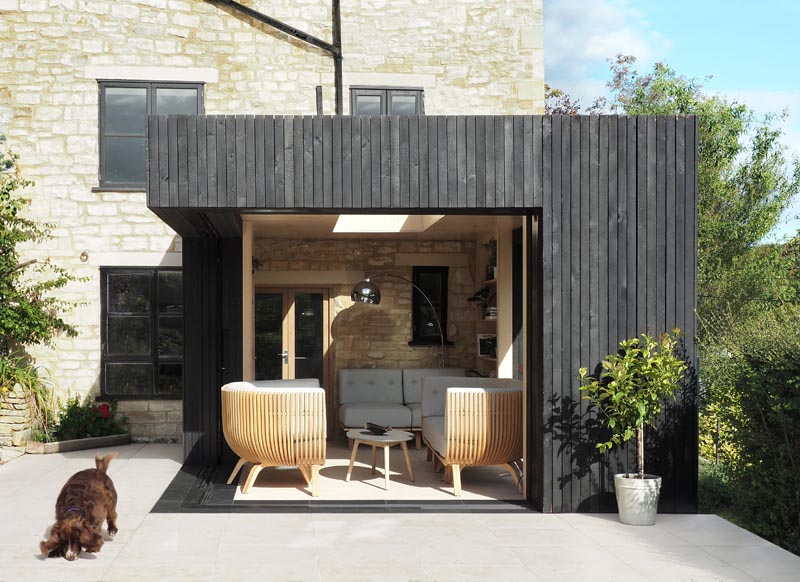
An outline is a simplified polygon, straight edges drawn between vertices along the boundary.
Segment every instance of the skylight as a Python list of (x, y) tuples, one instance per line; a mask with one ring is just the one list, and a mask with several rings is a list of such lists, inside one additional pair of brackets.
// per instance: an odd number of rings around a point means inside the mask
[(394, 215), (340, 215), (332, 232), (337, 233), (390, 233), (413, 232), (424, 232), (445, 215)]

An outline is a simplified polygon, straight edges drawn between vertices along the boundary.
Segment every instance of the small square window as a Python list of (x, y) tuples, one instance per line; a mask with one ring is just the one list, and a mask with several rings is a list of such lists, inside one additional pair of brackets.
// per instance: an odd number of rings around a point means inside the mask
[(411, 116), (424, 114), (423, 89), (367, 87), (351, 87), (351, 115), (388, 115)]

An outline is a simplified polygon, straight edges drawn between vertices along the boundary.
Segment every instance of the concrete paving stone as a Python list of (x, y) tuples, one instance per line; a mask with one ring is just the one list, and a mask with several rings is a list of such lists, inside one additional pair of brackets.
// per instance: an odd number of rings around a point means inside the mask
[(601, 581), (629, 582), (642, 581), (642, 575), (602, 548), (592, 548), (584, 547), (577, 551), (573, 548), (549, 547), (515, 547), (510, 549), (523, 564), (529, 568), (537, 578), (543, 581), (564, 582), (595, 580)]
[(465, 566), (454, 564), (447, 565), (437, 564), (429, 565), (425, 563), (424, 567), (429, 579), (438, 582), (536, 582), (540, 580), (530, 569), (523, 565), (506, 565), (498, 564), (490, 566)]
[[(737, 568), (744, 573), (764, 582), (797, 582), (800, 578), (800, 557), (772, 544), (766, 545), (742, 545), (732, 546), (704, 545), (699, 547), (709, 554)], [(717, 540), (707, 540), (715, 545)]]

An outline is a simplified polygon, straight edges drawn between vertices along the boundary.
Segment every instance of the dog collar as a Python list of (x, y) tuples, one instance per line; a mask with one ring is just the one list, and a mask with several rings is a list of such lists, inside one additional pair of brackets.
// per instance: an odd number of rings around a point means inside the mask
[(69, 507), (64, 510), (66, 512), (64, 513), (71, 511), (83, 512), (83, 509), (79, 507)]

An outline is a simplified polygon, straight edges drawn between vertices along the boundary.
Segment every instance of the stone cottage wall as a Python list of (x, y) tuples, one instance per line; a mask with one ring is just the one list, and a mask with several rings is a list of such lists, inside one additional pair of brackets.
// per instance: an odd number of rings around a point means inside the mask
[[(26, 258), (50, 258), (85, 280), (66, 287), (60, 297), (82, 303), (68, 319), (79, 328), (79, 337), (58, 339), (54, 350), (36, 349), (33, 355), (57, 380), (59, 393), (99, 394), (100, 350), (99, 267), (104, 266), (180, 266), (181, 239), (146, 208), (145, 193), (98, 190), (98, 79), (203, 81), (205, 109), (208, 114), (314, 114), (316, 85), (324, 86), (324, 112), (333, 113), (333, 68), (331, 59), (320, 51), (232, 11), (228, 6), (196, 0), (0, 0), (0, 131), (18, 154), (23, 175), (36, 183), (26, 194), (33, 199), (29, 215), (55, 223), (54, 239), (24, 251)], [(543, 112), (543, 62), (540, 0), (487, 3), (481, 0), (457, 0), (438, 5), (427, 0), (398, 0), (391, 2), (357, 0), (342, 3), (345, 111), (349, 108), (349, 85), (419, 86), (425, 90), (425, 107), (428, 114), (518, 114)], [(245, 4), (322, 38), (331, 39), (330, 3), (259, 0)], [(179, 437), (178, 409), (167, 411), (141, 403), (128, 405), (133, 437)]]

